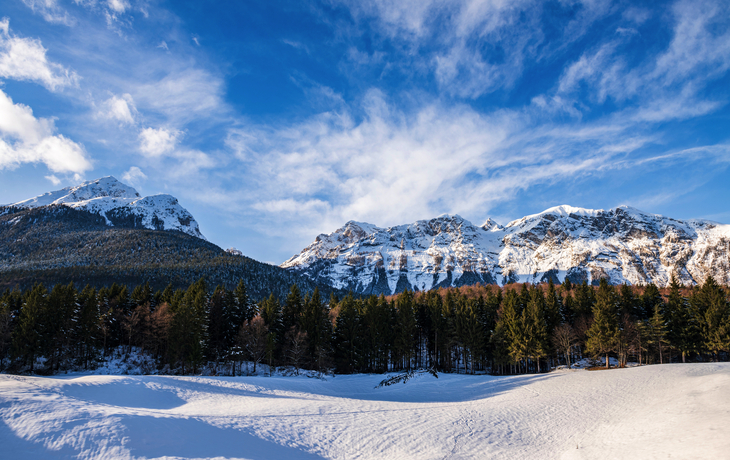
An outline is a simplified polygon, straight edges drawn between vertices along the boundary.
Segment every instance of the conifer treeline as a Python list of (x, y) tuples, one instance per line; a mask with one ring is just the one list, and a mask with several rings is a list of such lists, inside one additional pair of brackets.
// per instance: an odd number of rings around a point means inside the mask
[(52, 373), (71, 368), (91, 368), (114, 350), (138, 350), (153, 356), (160, 372), (196, 373), (204, 365), (223, 372), (240, 373), (243, 360), (258, 364), (341, 373), (390, 371), (426, 367), (446, 372), (490, 372), (495, 374), (541, 372), (559, 364), (569, 364), (582, 357), (616, 358), (621, 366), (630, 360), (646, 363), (727, 360), (730, 349), (730, 305), (726, 291), (709, 276), (702, 286), (683, 288), (674, 278), (663, 296), (654, 284), (643, 287), (611, 286), (602, 280), (597, 288), (587, 285), (552, 285), (476, 286), (415, 293), (407, 291), (392, 297), (353, 297), (322, 299), (318, 290), (304, 296), (295, 284), (281, 301), (273, 295), (258, 304), (251, 301), (242, 281), (232, 292), (220, 286), (210, 292), (202, 279), (183, 290), (153, 291), (147, 283), (131, 291), (117, 284), (97, 290), (88, 286), (79, 292), (74, 285), (55, 285), (49, 292), (41, 283), (26, 291), (5, 291), (0, 298), (0, 371)]

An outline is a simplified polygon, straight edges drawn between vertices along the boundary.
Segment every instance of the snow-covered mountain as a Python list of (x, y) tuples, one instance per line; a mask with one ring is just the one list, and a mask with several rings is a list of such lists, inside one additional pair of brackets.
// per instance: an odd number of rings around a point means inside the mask
[(111, 176), (85, 182), (77, 186), (69, 187), (9, 205), (18, 208), (36, 208), (54, 205), (61, 205), (103, 216), (108, 226), (115, 226), (115, 222), (131, 223), (135, 226), (156, 230), (175, 230), (203, 239), (198, 224), (190, 213), (180, 205), (177, 199), (171, 195), (163, 194), (141, 197), (135, 189), (120, 182)]
[(352, 221), (330, 234), (319, 235), (313, 243), (280, 266), (301, 273), (319, 282), (327, 282), (335, 287), (360, 293), (389, 294), (408, 289), (429, 290), (437, 287), (487, 283), (562, 281), (567, 277), (573, 281), (594, 283), (603, 277), (614, 283), (639, 284), (653, 282), (661, 286), (667, 285), (673, 272), (685, 283), (702, 282), (709, 273), (722, 284), (730, 284), (730, 226), (704, 220), (678, 220), (645, 212), (626, 206), (608, 210), (592, 210), (566, 206), (559, 206), (514, 221), (502, 227), (490, 219), (479, 227), (457, 215), (443, 215), (433, 219), (387, 228)]

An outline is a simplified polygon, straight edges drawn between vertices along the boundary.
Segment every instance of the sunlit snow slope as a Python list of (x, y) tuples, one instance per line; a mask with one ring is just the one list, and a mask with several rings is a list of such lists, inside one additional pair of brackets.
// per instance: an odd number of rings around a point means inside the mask
[(112, 176), (85, 182), (79, 185), (48, 193), (33, 198), (9, 205), (22, 208), (33, 208), (54, 205), (63, 205), (72, 208), (87, 211), (104, 217), (108, 225), (113, 226), (113, 221), (118, 219), (125, 220), (133, 219), (139, 222), (142, 227), (154, 230), (177, 230), (199, 238), (204, 238), (200, 232), (198, 224), (190, 213), (180, 205), (177, 199), (170, 195), (162, 194), (145, 197), (141, 197), (135, 189), (120, 182)]
[(406, 383), (375, 389), (383, 375), (336, 376), (325, 381), (303, 377), (256, 377), (234, 378), (135, 376), (97, 376), (50, 378), (0, 375), (0, 443), (3, 459), (94, 458), (153, 458), (340, 459), (645, 459), (659, 458), (724, 459), (730, 451), (730, 363), (660, 365), (605, 371), (559, 371), (548, 374), (505, 377), (452, 375), (422, 376)]
[(437, 287), (489, 283), (563, 281), (567, 276), (574, 282), (597, 283), (600, 278), (606, 278), (615, 284), (626, 282), (633, 284), (653, 282), (661, 286), (667, 285), (673, 272), (686, 284), (702, 282), (710, 273), (721, 284), (730, 284), (730, 226), (704, 220), (678, 220), (644, 212), (625, 206), (609, 210), (591, 210), (566, 206), (560, 206), (514, 221), (503, 227), (490, 220), (478, 227), (457, 215), (445, 215), (411, 224), (387, 228), (351, 221), (333, 233), (319, 235), (312, 244), (281, 265), (339, 288), (367, 294), (392, 294), (406, 289), (429, 290)]

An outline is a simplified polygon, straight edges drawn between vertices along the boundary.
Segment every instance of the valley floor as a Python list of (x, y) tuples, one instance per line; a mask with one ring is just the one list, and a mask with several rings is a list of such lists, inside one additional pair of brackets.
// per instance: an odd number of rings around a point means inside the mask
[(505, 377), (453, 375), (421, 375), (405, 383), (376, 389), (384, 375), (336, 376), (325, 381), (303, 377), (234, 377), (115, 376), (81, 375), (50, 378), (0, 375), (0, 448), (4, 459), (87, 458), (130, 458), (365, 459), (439, 459), (443, 458), (570, 459), (728, 458), (730, 454), (730, 363), (656, 365), (607, 371), (561, 370), (549, 374)]

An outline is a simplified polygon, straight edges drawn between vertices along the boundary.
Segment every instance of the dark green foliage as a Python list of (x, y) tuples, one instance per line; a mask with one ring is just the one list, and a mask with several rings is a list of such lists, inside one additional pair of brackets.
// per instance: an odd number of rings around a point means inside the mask
[(596, 297), (596, 301), (593, 307), (593, 322), (587, 334), (588, 338), (586, 345), (588, 353), (595, 355), (605, 355), (606, 361), (606, 367), (609, 367), (609, 353), (615, 351), (619, 337), (619, 330), (617, 314), (617, 297), (612, 286), (608, 285), (605, 279), (601, 279), (598, 291)]
[[(300, 368), (339, 373), (433, 370), (449, 372), (481, 372), (506, 373), (540, 372), (563, 360), (569, 364), (585, 350), (592, 355), (615, 356), (622, 367), (631, 356), (642, 364), (692, 360), (727, 360), (730, 343), (730, 310), (726, 291), (709, 278), (687, 298), (675, 278), (667, 291), (651, 294), (651, 287), (612, 287), (602, 280), (597, 288), (584, 284), (563, 295), (550, 283), (540, 286), (512, 285), (503, 289), (482, 286), (443, 289), (422, 293), (403, 292), (393, 297), (329, 296), (329, 303), (323, 302), (318, 289), (303, 297), (297, 286), (291, 286), (283, 306), (273, 294), (257, 305), (248, 300), (246, 285), (238, 282), (233, 292), (220, 285), (211, 293), (202, 279), (181, 290), (169, 286), (154, 293), (146, 282), (129, 290), (118, 283), (98, 290), (88, 285), (79, 293), (73, 284), (57, 284), (48, 292), (41, 283), (24, 292), (6, 290), (0, 297), (0, 364), (14, 372), (56, 372), (74, 368), (92, 368), (111, 351), (129, 353), (136, 349), (153, 357), (162, 372), (196, 372), (205, 365), (212, 372), (241, 372), (241, 361), (266, 362), (272, 368), (286, 365), (298, 373)], [(631, 313), (633, 304), (646, 305), (650, 298), (654, 309), (649, 318), (641, 320)], [(589, 315), (576, 307), (594, 298)]]
[(704, 347), (711, 352), (717, 358), (719, 352), (726, 352), (730, 351), (730, 307), (725, 292), (715, 281), (711, 276), (708, 276), (700, 289), (696, 290), (694, 295), (691, 298), (694, 313), (701, 323), (702, 333), (704, 340)]
[(203, 344), (206, 338), (206, 317), (207, 295), (205, 283), (202, 279), (189, 287), (179, 304), (174, 304), (172, 321), (170, 325), (170, 348), (173, 360), (181, 363), (183, 375), (186, 373), (186, 364), (192, 367), (194, 373), (203, 358)]

